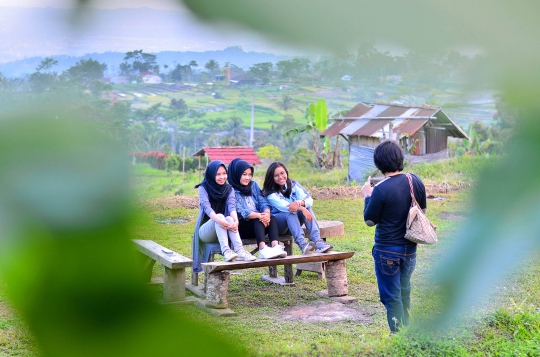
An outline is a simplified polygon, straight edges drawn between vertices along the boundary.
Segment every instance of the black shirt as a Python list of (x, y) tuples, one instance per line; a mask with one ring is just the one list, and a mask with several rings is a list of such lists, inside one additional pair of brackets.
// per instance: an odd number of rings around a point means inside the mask
[[(404, 238), (406, 230), (406, 222), (411, 203), (411, 198), (409, 184), (408, 180), (405, 174), (400, 174), (391, 176), (377, 184), (374, 188), (371, 196), (365, 199), (364, 216), (364, 220), (373, 222), (376, 226), (375, 235), (375, 243), (382, 246), (403, 245), (410, 245), (414, 243)], [(424, 185), (418, 176), (411, 174), (415, 198), (419, 204), (421, 209), (426, 209), (426, 194)]]

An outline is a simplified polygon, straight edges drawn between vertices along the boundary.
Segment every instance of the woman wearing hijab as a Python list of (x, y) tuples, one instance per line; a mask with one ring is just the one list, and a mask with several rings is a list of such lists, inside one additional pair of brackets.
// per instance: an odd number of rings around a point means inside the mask
[[(282, 162), (276, 161), (269, 165), (266, 173), (263, 188), (263, 193), (272, 207), (272, 214), (277, 218), (279, 233), (284, 234), (289, 230), (303, 254), (310, 254), (314, 249), (318, 253), (324, 253), (331, 250), (333, 246), (325, 242), (320, 236), (319, 226), (312, 209), (313, 199), (309, 193), (297, 182), (289, 178), (289, 174), (285, 166)], [(304, 223), (310, 235), (309, 242), (306, 242), (304, 232), (301, 226)]]
[[(217, 160), (210, 163), (205, 172), (204, 180), (194, 188), (198, 188), (200, 208), (205, 214), (199, 229), (199, 239), (206, 243), (219, 241), (222, 253), (224, 257), (225, 261), (243, 260), (250, 261), (257, 260), (254, 256), (245, 250), (242, 244), (238, 230), (238, 219), (236, 211), (236, 202), (234, 190), (227, 182), (227, 169), (222, 161)], [(229, 247), (229, 239), (231, 240), (234, 250)]]
[[(254, 171), (254, 167), (246, 161), (236, 157), (229, 165), (229, 175), (228, 180), (234, 189), (236, 196), (236, 211), (240, 217), (239, 222), (239, 228), (240, 236), (244, 238), (256, 238), (259, 250), (259, 258), (264, 259), (270, 259), (280, 257), (286, 257), (287, 254), (278, 243), (278, 231), (277, 220), (270, 215), (271, 207), (266, 199), (262, 194), (259, 185), (252, 180)], [(271, 247), (267, 246), (265, 242), (265, 235), (268, 234), (271, 243)]]

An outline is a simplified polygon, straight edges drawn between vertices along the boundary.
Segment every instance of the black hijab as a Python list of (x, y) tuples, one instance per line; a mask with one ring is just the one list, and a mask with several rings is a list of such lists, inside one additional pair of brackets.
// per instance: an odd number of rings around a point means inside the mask
[(224, 185), (219, 185), (216, 181), (216, 176), (218, 169), (222, 166), (226, 168), (224, 163), (221, 160), (211, 161), (207, 167), (204, 176), (204, 180), (200, 183), (194, 186), (197, 188), (200, 186), (203, 186), (207, 192), (209, 197), (209, 200), (213, 210), (217, 213), (223, 213), (225, 206), (227, 198), (232, 188), (226, 181)]
[(245, 196), (252, 196), (252, 187), (253, 181), (251, 180), (248, 185), (244, 186), (240, 182), (242, 175), (246, 169), (251, 168), (252, 175), (254, 172), (253, 166), (246, 161), (239, 158), (235, 158), (229, 165), (229, 171), (228, 180), (232, 187), (238, 191)]

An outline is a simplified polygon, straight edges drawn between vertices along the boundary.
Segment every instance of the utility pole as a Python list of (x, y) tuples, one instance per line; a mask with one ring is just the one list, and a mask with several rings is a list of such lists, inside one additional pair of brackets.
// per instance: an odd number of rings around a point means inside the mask
[(253, 147), (254, 135), (254, 97), (252, 94), (251, 112), (251, 122), (250, 141), (250, 146)]

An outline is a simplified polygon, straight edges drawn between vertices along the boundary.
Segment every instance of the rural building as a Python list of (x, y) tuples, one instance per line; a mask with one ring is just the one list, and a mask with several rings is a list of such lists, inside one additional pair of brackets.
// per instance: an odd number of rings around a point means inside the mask
[(160, 76), (153, 74), (149, 74), (142, 77), (142, 81), (143, 83), (158, 84), (162, 83), (162, 79)]
[(382, 141), (388, 139), (399, 141), (404, 149), (407, 159), (411, 163), (440, 160), (448, 157), (447, 146), (447, 137), (468, 138), (461, 128), (452, 121), (439, 107), (427, 105), (417, 106), (370, 104), (359, 103), (347, 113), (339, 117), (330, 119), (334, 123), (321, 134), (330, 137), (341, 135), (349, 142), (349, 180), (362, 181), (367, 173), (372, 172), (375, 168), (373, 161), (373, 153), (376, 146)]
[(231, 77), (230, 81), (230, 85), (237, 87), (253, 85), (257, 85), (260, 81), (249, 74), (245, 73), (234, 77)]
[(200, 150), (192, 156), (199, 158), (199, 174), (205, 169), (202, 167), (201, 158), (206, 156), (205, 168), (209, 161), (221, 160), (228, 165), (232, 160), (236, 158), (240, 158), (248, 162), (253, 165), (262, 164), (261, 160), (257, 156), (252, 147), (248, 146), (230, 146), (226, 147), (205, 147)]

